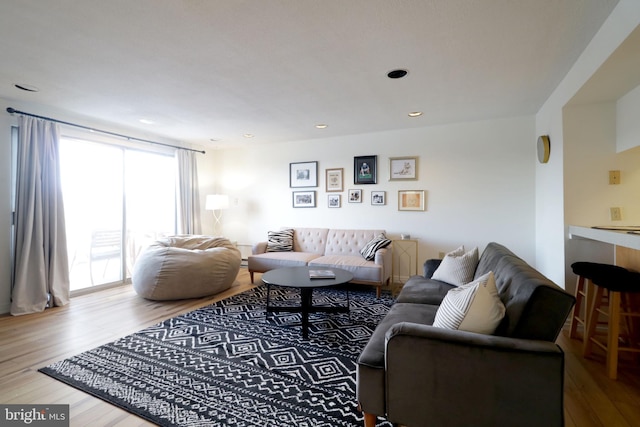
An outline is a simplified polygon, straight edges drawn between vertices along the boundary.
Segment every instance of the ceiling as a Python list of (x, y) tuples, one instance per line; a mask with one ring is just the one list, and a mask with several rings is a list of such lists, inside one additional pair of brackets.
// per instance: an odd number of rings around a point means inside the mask
[[(37, 106), (49, 107), (126, 129), (206, 147), (227, 147), (311, 139), (513, 116), (534, 114), (553, 91), (616, 5), (618, 0), (250, 0), (25, 0), (0, 2), (0, 98), (36, 107), (30, 113), (41, 114)], [(408, 70), (406, 78), (389, 80), (387, 72), (399, 68)], [(38, 93), (16, 89), (15, 83), (39, 87)], [(413, 111), (424, 112), (419, 118), (407, 117)], [(329, 125), (325, 130), (314, 127), (320, 122)], [(140, 119), (152, 120), (153, 124), (141, 124)]]

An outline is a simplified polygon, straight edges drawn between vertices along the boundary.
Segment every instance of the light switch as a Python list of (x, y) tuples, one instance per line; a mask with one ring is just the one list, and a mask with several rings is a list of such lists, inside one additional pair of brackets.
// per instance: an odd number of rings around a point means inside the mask
[(609, 184), (611, 185), (615, 185), (620, 184), (620, 171), (618, 170), (611, 170), (613, 171), (609, 171)]
[(611, 207), (610, 210), (610, 217), (611, 221), (618, 221), (622, 220), (620, 207)]

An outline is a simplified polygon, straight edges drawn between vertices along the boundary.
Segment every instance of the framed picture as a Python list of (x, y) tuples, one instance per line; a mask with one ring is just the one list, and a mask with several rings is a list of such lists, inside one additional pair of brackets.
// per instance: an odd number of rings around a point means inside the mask
[(361, 203), (362, 201), (362, 190), (360, 189), (350, 189), (348, 192), (348, 199), (349, 203)]
[(418, 180), (418, 157), (393, 157), (388, 160), (390, 160), (389, 168), (390, 174), (389, 181), (403, 180)]
[(384, 191), (372, 191), (371, 194), (371, 204), (374, 205), (385, 205), (386, 203), (386, 192)]
[(332, 194), (328, 195), (328, 207), (331, 208), (340, 208), (341, 202), (341, 195), (337, 194)]
[(326, 192), (343, 192), (343, 168), (336, 168), (334, 169), (326, 169)]
[(317, 187), (317, 169), (318, 161), (313, 161), (311, 162), (290, 163), (290, 188)]
[(364, 156), (354, 157), (354, 184), (376, 184), (377, 170), (377, 156), (373, 155), (374, 156)]
[(400, 190), (398, 193), (398, 210), (405, 211), (423, 211), (426, 209), (425, 190)]
[(316, 207), (316, 191), (294, 191), (293, 194), (293, 208), (309, 208)]

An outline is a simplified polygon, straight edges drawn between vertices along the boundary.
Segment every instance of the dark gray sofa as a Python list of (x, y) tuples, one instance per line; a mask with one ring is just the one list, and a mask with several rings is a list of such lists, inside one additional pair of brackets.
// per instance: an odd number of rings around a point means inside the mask
[(567, 293), (502, 245), (490, 243), (483, 252), (475, 272), (475, 279), (492, 270), (500, 297), (506, 308), (506, 314), (493, 336), (431, 327), (440, 302), (453, 286), (430, 278), (439, 261), (431, 260), (424, 263), (425, 276), (414, 276), (408, 280), (388, 314), (378, 326), (358, 359), (357, 374), (357, 398), (365, 417), (365, 426), (374, 427), (377, 415), (392, 422), (408, 426), (563, 426), (563, 397), (564, 352), (554, 343), (575, 301), (573, 295)]

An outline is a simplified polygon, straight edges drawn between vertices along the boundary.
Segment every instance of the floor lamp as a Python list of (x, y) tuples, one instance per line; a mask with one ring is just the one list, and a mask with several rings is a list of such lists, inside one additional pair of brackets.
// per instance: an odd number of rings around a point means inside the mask
[(205, 209), (208, 210), (212, 210), (215, 221), (214, 226), (214, 235), (220, 235), (221, 227), (222, 209), (229, 209), (229, 195), (224, 195), (217, 194), (213, 195), (207, 195)]

